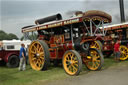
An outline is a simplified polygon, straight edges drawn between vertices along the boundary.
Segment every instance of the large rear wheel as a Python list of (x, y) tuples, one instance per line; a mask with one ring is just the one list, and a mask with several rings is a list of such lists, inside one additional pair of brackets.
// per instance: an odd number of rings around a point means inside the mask
[(29, 48), (29, 59), (31, 67), (35, 70), (39, 70), (37, 71), (42, 70), (46, 70), (48, 66), (50, 63), (50, 55), (48, 46), (44, 41), (38, 40), (36, 40), (32, 42)]
[(80, 54), (76, 51), (74, 50), (69, 50), (68, 52), (67, 50), (65, 54), (64, 54), (62, 62), (63, 62), (63, 67), (66, 73), (72, 76), (74, 75), (78, 75), (80, 72), (82, 68), (82, 62)]
[(101, 53), (102, 52), (94, 48), (90, 48), (89, 51), (89, 55), (85, 57), (84, 58), (84, 62), (86, 66), (89, 70), (94, 70), (92, 71), (96, 70), (100, 70), (103, 65), (104, 61), (103, 54)]
[(119, 49), (120, 49), (121, 57), (120, 55), (120, 60), (126, 60), (128, 57), (128, 48), (126, 46), (122, 45), (121, 45)]

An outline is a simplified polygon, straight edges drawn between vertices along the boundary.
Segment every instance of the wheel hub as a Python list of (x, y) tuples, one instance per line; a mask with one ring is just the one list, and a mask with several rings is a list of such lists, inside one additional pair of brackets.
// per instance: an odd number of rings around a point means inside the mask
[(41, 55), (38, 53), (36, 53), (36, 56), (39, 57)]

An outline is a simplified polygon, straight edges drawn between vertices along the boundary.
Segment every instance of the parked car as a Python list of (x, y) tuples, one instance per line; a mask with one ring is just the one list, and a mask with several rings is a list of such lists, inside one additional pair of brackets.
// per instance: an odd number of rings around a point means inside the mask
[(0, 42), (0, 61), (4, 61), (8, 67), (12, 67), (13, 68), (18, 66), (19, 64), (19, 53), (21, 45), (21, 43), (24, 43), (26, 48), (28, 48), (28, 47), (31, 42), (32, 41), (26, 40), (27, 41), (15, 40), (4, 40)]

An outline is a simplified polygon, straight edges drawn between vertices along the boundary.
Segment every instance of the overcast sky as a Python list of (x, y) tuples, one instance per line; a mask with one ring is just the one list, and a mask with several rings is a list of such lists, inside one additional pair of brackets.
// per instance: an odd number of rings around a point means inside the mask
[[(23, 27), (29, 25), (33, 25), (35, 20), (40, 18), (52, 15), (57, 13), (61, 13), (62, 14), (64, 19), (67, 18), (68, 18), (72, 15), (73, 11), (77, 11), (78, 10), (82, 11), (95, 10), (101, 10), (110, 14), (113, 18), (113, 23), (120, 23), (120, 20), (117, 20), (120, 15), (119, 6), (119, 0), (0, 0), (0, 29), (1, 29), (8, 33), (13, 33), (20, 37), (22, 36), (21, 29)], [(128, 14), (128, 0), (124, 0), (125, 10), (125, 15)]]

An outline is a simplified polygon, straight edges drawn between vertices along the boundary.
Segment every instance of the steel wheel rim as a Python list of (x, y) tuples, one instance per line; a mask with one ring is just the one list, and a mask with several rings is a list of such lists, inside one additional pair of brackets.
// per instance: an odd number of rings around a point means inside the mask
[(128, 48), (125, 46), (120, 46), (120, 49), (119, 47), (121, 54), (120, 60), (126, 60), (128, 57)]
[(65, 54), (64, 57), (63, 63), (65, 70), (68, 74), (73, 75), (78, 71), (78, 66), (79, 68), (78, 64), (78, 60), (77, 57), (74, 53), (70, 52), (69, 52)]
[(97, 48), (99, 51), (101, 48), (97, 41), (95, 41), (91, 43), (90, 48)]
[(42, 69), (44, 65), (44, 60), (45, 62), (44, 57), (45, 55), (43, 46), (37, 41), (33, 41), (29, 48), (29, 59), (31, 67), (35, 70), (41, 70)]
[(84, 58), (84, 61), (89, 69), (92, 70), (97, 70), (100, 65), (101, 62), (100, 57), (100, 56), (97, 51), (93, 50), (90, 50), (90, 56), (87, 56), (85, 60)]

